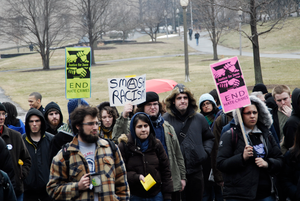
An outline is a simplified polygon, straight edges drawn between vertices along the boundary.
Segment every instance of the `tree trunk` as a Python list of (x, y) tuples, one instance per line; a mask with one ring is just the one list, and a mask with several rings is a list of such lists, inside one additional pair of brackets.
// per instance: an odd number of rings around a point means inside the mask
[(214, 6), (215, 6), (214, 1), (211, 1), (211, 16), (212, 30), (212, 34), (213, 40), (212, 38), (213, 48), (213, 58), (214, 60), (218, 60), (217, 47), (217, 38), (216, 31), (215, 22), (214, 11), (215, 13)]
[(50, 69), (49, 62), (49, 55), (47, 56), (45, 52), (46, 51), (41, 51), (40, 53), (42, 58), (43, 70), (49, 70)]
[(262, 73), (261, 68), (260, 58), (259, 47), (258, 35), (257, 30), (256, 13), (255, 4), (255, 0), (251, 0), (250, 3), (250, 10), (252, 11), (250, 17), (251, 15), (251, 20), (250, 22), (252, 38), (253, 54), (254, 66), (255, 80), (255, 84), (263, 83)]

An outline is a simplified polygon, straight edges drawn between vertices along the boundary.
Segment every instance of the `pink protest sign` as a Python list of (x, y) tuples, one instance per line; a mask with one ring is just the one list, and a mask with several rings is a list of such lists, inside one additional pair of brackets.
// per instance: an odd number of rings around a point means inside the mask
[(234, 58), (227, 59), (214, 64), (210, 65), (212, 73), (215, 83), (217, 91), (218, 91), (222, 106), (224, 112), (226, 113), (238, 108), (251, 104), (245, 81), (237, 57), (232, 57)]

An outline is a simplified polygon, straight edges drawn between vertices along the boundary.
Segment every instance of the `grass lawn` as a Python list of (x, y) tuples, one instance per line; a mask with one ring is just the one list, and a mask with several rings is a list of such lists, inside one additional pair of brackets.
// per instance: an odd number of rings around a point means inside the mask
[[(108, 101), (108, 91), (107, 78), (119, 78), (134, 74), (139, 75), (146, 74), (146, 79), (171, 79), (184, 84), (192, 90), (198, 100), (201, 94), (208, 92), (215, 88), (209, 66), (209, 64), (217, 62), (211, 60), (212, 55), (194, 55), (189, 57), (190, 78), (192, 82), (185, 83), (184, 56), (150, 59), (116, 62), (92, 66), (92, 93), (91, 98), (86, 99), (90, 104), (95, 106), (104, 101)], [(27, 99), (29, 94), (34, 91), (40, 92), (43, 97), (42, 103), (44, 107), (51, 101), (57, 102), (60, 106), (66, 121), (68, 117), (67, 110), (67, 101), (65, 98), (65, 70), (63, 68), (46, 71), (29, 70), (8, 72), (0, 72), (0, 78), (1, 82), (0, 86), (11, 99), (19, 104), (23, 109), (28, 109)], [(114, 45), (106, 45), (113, 48), (106, 50), (95, 50), (96, 61), (102, 61), (115, 59), (172, 54), (178, 54), (183, 53), (183, 42), (177, 37), (165, 39), (159, 39), (162, 43)], [(293, 89), (300, 85), (300, 81), (295, 74), (300, 68), (300, 60), (294, 59), (285, 59), (261, 58), (264, 83), (269, 87), (269, 92), (275, 84), (287, 84)], [(41, 66), (39, 55), (24, 56), (8, 59), (4, 59), (0, 60), (0, 71), (8, 69), (24, 69)], [(245, 78), (247, 86), (253, 86), (254, 82), (253, 61), (252, 57), (247, 57), (241, 56), (239, 59)], [(52, 58), (51, 65), (64, 65), (65, 55), (63, 50), (56, 50)], [(170, 92), (160, 93), (160, 100), (164, 99)], [(138, 42), (144, 42), (150, 39), (147, 37), (141, 37)], [(120, 113), (123, 107), (118, 107)], [(196, 52), (190, 48), (189, 52)]]

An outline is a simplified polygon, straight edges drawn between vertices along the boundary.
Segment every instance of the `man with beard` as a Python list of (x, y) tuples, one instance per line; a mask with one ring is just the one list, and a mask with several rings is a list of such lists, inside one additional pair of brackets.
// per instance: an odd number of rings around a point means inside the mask
[[(96, 107), (84, 107), (82, 106), (75, 109), (71, 114), (70, 118), (73, 131), (76, 135), (67, 148), (60, 152), (53, 158), (50, 173), (50, 180), (47, 186), (47, 192), (54, 200), (83, 200), (87, 201), (102, 200), (129, 200), (129, 186), (128, 186), (126, 169), (118, 147), (113, 144), (114, 149), (107, 140), (99, 138), (99, 129), (98, 110)], [(65, 158), (64, 153), (69, 153), (69, 159)]]
[(46, 105), (45, 110), (45, 115), (44, 115), (47, 127), (46, 126), (46, 131), (54, 135), (55, 135), (59, 132), (58, 131), (57, 129), (61, 127), (63, 124), (63, 116), (61, 112), (61, 110), (58, 104), (54, 102), (50, 102), (50, 103)]
[[(177, 137), (173, 127), (166, 121), (164, 120), (162, 116), (164, 112), (162, 106), (162, 105), (159, 101), (159, 97), (157, 93), (153, 92), (146, 92), (146, 101), (143, 103), (138, 105), (135, 112), (144, 112), (149, 115), (153, 124), (156, 136), (155, 137), (160, 140), (168, 156), (170, 163), (170, 168), (173, 182), (173, 186), (172, 201), (180, 200), (180, 192), (185, 188), (186, 180), (186, 174), (183, 156), (182, 155)], [(124, 110), (121, 117), (117, 121), (113, 131), (114, 137), (115, 141), (121, 134), (130, 132), (130, 123), (128, 119), (129, 114), (132, 110), (132, 105), (128, 104), (124, 106)]]
[(49, 149), (50, 143), (54, 135), (51, 134), (45, 131), (46, 129), (46, 123), (43, 115), (38, 109), (33, 108), (28, 111), (25, 120), (25, 129), (26, 133), (22, 137), (28, 150), (31, 157), (31, 166), (29, 174), (24, 181), (24, 185), (25, 189), (24, 194), (24, 201), (40, 200), (41, 201), (50, 201), (51, 199), (48, 195), (46, 191), (46, 185), (49, 180), (49, 171), (50, 163), (48, 159), (50, 154)]

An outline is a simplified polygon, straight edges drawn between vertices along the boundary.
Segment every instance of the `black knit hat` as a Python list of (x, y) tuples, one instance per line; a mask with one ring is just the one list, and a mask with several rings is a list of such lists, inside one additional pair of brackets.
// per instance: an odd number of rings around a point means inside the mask
[(252, 92), (255, 92), (260, 91), (264, 94), (268, 93), (266, 86), (263, 84), (256, 84), (253, 89)]
[(5, 107), (1, 102), (0, 104), (0, 111), (5, 111), (6, 114), (7, 111)]
[(147, 103), (155, 101), (159, 101), (159, 97), (157, 93), (153, 92), (146, 92), (146, 101), (138, 105), (138, 107), (142, 107), (143, 106)]

